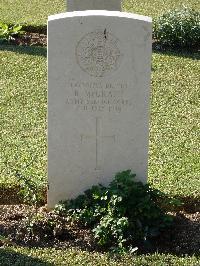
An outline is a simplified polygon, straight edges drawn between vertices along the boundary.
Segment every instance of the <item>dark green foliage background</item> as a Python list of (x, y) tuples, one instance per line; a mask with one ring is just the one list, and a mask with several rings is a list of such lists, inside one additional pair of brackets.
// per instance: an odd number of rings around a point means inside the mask
[(162, 44), (173, 47), (190, 48), (195, 48), (200, 47), (200, 12), (186, 7), (183, 7), (178, 9), (172, 10), (165, 13), (157, 19), (154, 23), (154, 38)]

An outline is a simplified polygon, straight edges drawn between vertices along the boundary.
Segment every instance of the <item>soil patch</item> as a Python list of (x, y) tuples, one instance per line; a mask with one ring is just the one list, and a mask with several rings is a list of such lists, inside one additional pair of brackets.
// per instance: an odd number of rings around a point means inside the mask
[(48, 212), (45, 207), (40, 207), (37, 211), (37, 217), (36, 214), (36, 209), (33, 207), (21, 204), (22, 205), (0, 205), (0, 236), (4, 236), (0, 240), (0, 246), (7, 245), (15, 245), (33, 247), (78, 247), (82, 249), (91, 250), (98, 249), (94, 241), (92, 234), (90, 230), (74, 223), (69, 222), (66, 218), (59, 216), (53, 212)]
[(11, 39), (10, 43), (15, 45), (32, 46), (47, 46), (47, 35), (42, 33), (40, 33), (26, 32), (23, 36), (15, 37), (12, 41)]
[[(91, 230), (79, 224), (76, 224), (69, 221), (64, 217), (59, 216), (53, 212), (47, 212), (46, 207), (39, 207), (38, 212), (37, 219), (35, 215), (36, 211), (33, 207), (25, 205), (0, 205), (0, 237), (0, 245), (13, 245), (37, 247), (53, 247), (57, 248), (76, 247), (90, 251), (104, 251), (96, 243)], [(169, 213), (174, 216), (174, 222), (172, 227), (160, 235), (160, 237), (153, 240), (153, 246), (148, 252), (157, 250), (158, 252), (176, 254), (199, 254), (200, 248), (200, 213), (198, 212), (191, 214), (182, 211), (175, 213)], [(146, 252), (147, 250), (141, 250), (138, 252)]]

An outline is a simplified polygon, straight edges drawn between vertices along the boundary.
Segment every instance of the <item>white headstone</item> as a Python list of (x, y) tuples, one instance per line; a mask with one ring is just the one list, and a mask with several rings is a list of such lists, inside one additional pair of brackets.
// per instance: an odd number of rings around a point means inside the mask
[(48, 26), (48, 179), (49, 183), (48, 198), (48, 207), (52, 207), (61, 200), (75, 197), (93, 185), (100, 183), (107, 185), (117, 172), (129, 169), (133, 171), (142, 182), (147, 181), (148, 152), (150, 80), (151, 66), (151, 50), (152, 24), (150, 18), (133, 14), (109, 11), (80, 11), (60, 14), (49, 17)]
[(121, 0), (67, 0), (67, 11), (74, 11), (93, 10), (104, 10), (117, 11), (121, 11)]

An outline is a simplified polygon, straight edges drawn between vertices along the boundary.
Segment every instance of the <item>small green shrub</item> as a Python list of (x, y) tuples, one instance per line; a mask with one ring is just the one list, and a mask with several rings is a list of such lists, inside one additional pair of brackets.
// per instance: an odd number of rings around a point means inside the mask
[(164, 14), (157, 19), (154, 24), (154, 38), (164, 45), (168, 45), (173, 47), (177, 47), (186, 48), (195, 47), (199, 45), (200, 41), (200, 12), (194, 10), (186, 7), (183, 7), (178, 9), (172, 10)]
[(145, 185), (140, 182), (135, 181), (135, 175), (129, 170), (117, 174), (108, 187), (105, 187), (101, 185), (95, 186), (88, 190), (82, 195), (73, 200), (62, 202), (56, 206), (55, 210), (62, 215), (66, 216), (74, 221), (80, 222), (92, 228), (95, 237), (100, 245), (110, 247), (122, 251), (128, 248), (134, 250), (133, 248), (139, 244), (147, 244), (151, 238), (158, 235), (162, 229), (171, 224), (172, 220), (171, 216), (167, 215), (158, 205), (161, 195), (159, 191), (151, 189), (147, 184)]
[(5, 23), (1, 22), (0, 23), (0, 39), (2, 39), (8, 41), (8, 42), (13, 40), (17, 37), (24, 34), (24, 31), (20, 30), (22, 29), (22, 26), (18, 24), (9, 27), (9, 25)]
[(20, 185), (20, 190), (19, 192), (23, 197), (24, 202), (29, 205), (33, 205), (35, 208), (37, 213), (38, 208), (44, 197), (42, 189), (41, 188), (45, 185), (43, 184), (39, 184), (35, 182), (33, 178), (28, 178), (23, 175), (17, 171), (16, 170), (15, 176), (18, 180)]
[(44, 225), (48, 228), (48, 225), (43, 216), (39, 213), (38, 212), (39, 206), (42, 201), (44, 196), (41, 187), (45, 184), (39, 184), (35, 182), (32, 178), (28, 178), (23, 175), (17, 171), (16, 170), (15, 176), (18, 180), (20, 185), (20, 189), (19, 193), (23, 198), (24, 203), (25, 203), (34, 207), (34, 211), (33, 212), (30, 208), (29, 210), (25, 221), (26, 223), (26, 228), (29, 232), (31, 236), (34, 236), (34, 229), (38, 227), (38, 225)]

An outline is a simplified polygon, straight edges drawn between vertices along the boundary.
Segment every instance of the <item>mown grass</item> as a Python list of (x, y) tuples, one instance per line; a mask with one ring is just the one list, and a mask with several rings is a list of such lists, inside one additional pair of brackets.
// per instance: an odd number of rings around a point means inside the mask
[(200, 164), (199, 157), (200, 147), (199, 128), (200, 130), (199, 110), (200, 82), (199, 78), (200, 66), (199, 62), (200, 56), (196, 54), (166, 52), (165, 54), (158, 53), (153, 55), (152, 68), (153, 66), (152, 77), (152, 89), (151, 112), (150, 137), (149, 168), (149, 181), (157, 188), (166, 193), (185, 197), (189, 196), (196, 197), (200, 197), (200, 180), (199, 176)]
[[(46, 116), (47, 102), (46, 98), (47, 92), (46, 48), (37, 48), (4, 46), (0, 46), (0, 69), (1, 74), (0, 87), (0, 129), (1, 133), (0, 138), (0, 149), (1, 153), (0, 166), (0, 181), (4, 186), (15, 183), (14, 177), (17, 171), (23, 175), (35, 178), (38, 181), (45, 180), (46, 176)], [(8, 52), (3, 50), (8, 48)]]
[(65, 12), (66, 8), (66, 2), (63, 0), (36, 0), (32, 1), (22, 0), (3, 0), (0, 4), (0, 13), (1, 15), (0, 20), (11, 24), (16, 23), (26, 24), (35, 26), (46, 25), (47, 17), (52, 14), (58, 13)]
[[(67, 0), (53, 0), (55, 1), (47, 0), (36, 0), (32, 1), (22, 0), (5, 0), (0, 2), (0, 15), (1, 13), (0, 21), (2, 21), (13, 24), (14, 23), (19, 23), (26, 24), (34, 26), (42, 26), (46, 25), (48, 15), (64, 12), (66, 11), (66, 4)], [(123, 10), (125, 11), (137, 13), (149, 16), (155, 17), (159, 15), (165, 11), (177, 7), (181, 6), (182, 4), (196, 9), (200, 9), (200, 5), (199, 1), (193, 0), (165, 0), (167, 1), (159, 0), (145, 0), (141, 1), (129, 0), (123, 0)]]
[(167, 266), (171, 265), (176, 266), (197, 266), (200, 262), (200, 258), (193, 256), (188, 256), (178, 257), (174, 255), (165, 254), (161, 254), (155, 253), (151, 255), (129, 256), (127, 255), (117, 259), (115, 259), (107, 253), (102, 254), (102, 253), (82, 251), (71, 248), (65, 250), (50, 248), (30, 248), (17, 248), (8, 248), (0, 250), (0, 264), (5, 266), (9, 265), (16, 266), (27, 265), (36, 266), (56, 266), (65, 265), (72, 266), (76, 265), (99, 266), (126, 266), (130, 265), (139, 266), (149, 266), (147, 265), (156, 266)]
[[(198, 158), (200, 142), (198, 138), (199, 122), (198, 100), (199, 96), (199, 75), (200, 67), (197, 54), (171, 53), (154, 53), (152, 67), (152, 87), (149, 166), (149, 181), (155, 187), (168, 194), (195, 198), (200, 196), (199, 163)], [(46, 48), (0, 46), (0, 132), (0, 186), (12, 186), (16, 184), (15, 174), (16, 170), (26, 177), (30, 177), (39, 182), (46, 182), (47, 175), (46, 170), (46, 110), (47, 106), (46, 93)], [(71, 248), (63, 250), (50, 248), (27, 248), (13, 247), (11, 248), (0, 249), (0, 265), (21, 265), (44, 265), (48, 266), (55, 265), (134, 265), (150, 265), (154, 266), (183, 265), (193, 266), (200, 265), (200, 258), (193, 256), (178, 257), (174, 255), (160, 254), (129, 256), (124, 256), (119, 260), (115, 260), (107, 253), (103, 254), (77, 250)], [(16, 0), (7, 0), (0, 3), (1, 20), (11, 23), (22, 22), (35, 26), (46, 25), (47, 15), (65, 11), (65, 1), (57, 0), (53, 1), (47, 0), (34, 1)], [(164, 11), (180, 5), (182, 1), (166, 0), (136, 1), (130, 0), (124, 2), (124, 10), (131, 12), (138, 13), (155, 17)], [(200, 4), (197, 0), (183, 1), (183, 3), (198, 10)]]
[[(200, 66), (197, 54), (173, 53), (154, 53), (152, 65), (152, 88), (151, 111), (150, 140), (149, 163), (149, 181), (155, 187), (168, 194), (194, 198), (200, 196), (200, 182), (199, 175), (200, 163), (198, 159), (200, 144), (198, 136), (199, 124), (199, 113), (198, 109), (199, 89), (200, 84), (199, 79)], [(1, 131), (1, 135), (0, 148), (1, 152), (0, 173), (0, 183), (4, 186), (16, 183), (15, 174), (17, 171), (26, 177), (31, 177), (39, 183), (42, 181), (46, 182), (47, 175), (46, 170), (46, 117), (47, 101), (46, 96), (47, 92), (46, 75), (46, 48), (34, 48), (3, 46), (0, 52), (1, 91), (0, 95)]]
[(127, 12), (131, 12), (136, 13), (147, 16), (150, 16), (154, 18), (159, 16), (163, 13), (169, 10), (180, 7), (183, 5), (189, 7), (196, 9), (194, 10), (199, 10), (200, 8), (200, 1), (190, 0), (144, 0), (140, 1), (130, 0), (124, 0), (123, 3), (123, 10)]

